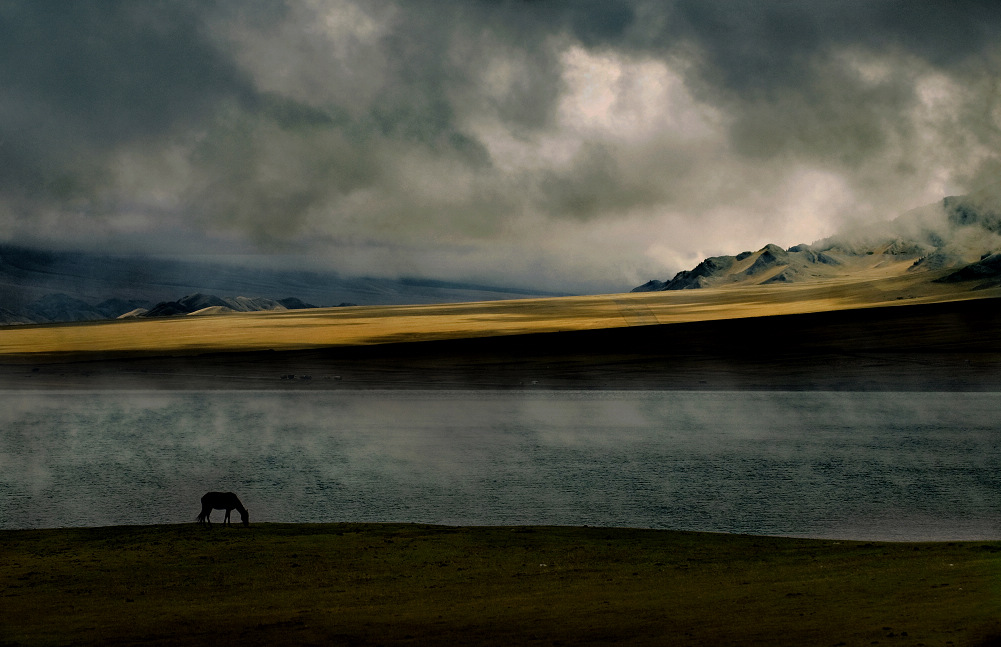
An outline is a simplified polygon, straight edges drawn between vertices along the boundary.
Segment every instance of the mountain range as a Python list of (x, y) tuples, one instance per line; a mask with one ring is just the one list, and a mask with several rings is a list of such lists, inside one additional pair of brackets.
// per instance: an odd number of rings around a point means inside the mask
[(1000, 183), (967, 195), (946, 197), (940, 202), (909, 211), (889, 222), (849, 229), (815, 243), (798, 245), (784, 249), (771, 243), (755, 251), (745, 251), (732, 256), (714, 256), (705, 259), (692, 269), (679, 272), (667, 280), (652, 280), (635, 288), (631, 292), (644, 292), (749, 285), (762, 285), (825, 280), (883, 278), (901, 273), (928, 273), (928, 279), (941, 282), (978, 281), (973, 290), (1001, 285), (1001, 187)]
[[(93, 321), (113, 319), (156, 317), (197, 314), (217, 314), (229, 312), (278, 311), (313, 308), (319, 307), (294, 297), (277, 300), (264, 298), (232, 297), (221, 297), (198, 293), (185, 296), (175, 301), (165, 301), (154, 304), (146, 300), (111, 298), (96, 304), (92, 304), (63, 293), (51, 293), (27, 304), (26, 308), (17, 313), (0, 307), (0, 324), (20, 324)], [(341, 306), (354, 305), (342, 302)]]
[(208, 312), (294, 309), (346, 305), (391, 305), (447, 303), (509, 299), (539, 296), (565, 296), (564, 294), (515, 288), (413, 278), (394, 279), (345, 277), (333, 272), (272, 269), (209, 261), (109, 255), (75, 251), (54, 251), (0, 243), (0, 324), (24, 324), (89, 321), (122, 317), (164, 316)]

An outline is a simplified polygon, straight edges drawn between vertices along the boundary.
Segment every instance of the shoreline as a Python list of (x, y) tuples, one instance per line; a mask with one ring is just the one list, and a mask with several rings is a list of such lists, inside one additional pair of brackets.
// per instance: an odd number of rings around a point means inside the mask
[[(798, 542), (813, 542), (829, 544), (883, 544), (896, 546), (935, 545), (949, 546), (962, 545), (998, 544), (1001, 552), (1001, 536), (991, 536), (905, 539), (870, 537), (818, 536), (803, 534), (770, 534), (630, 526), (541, 524), (463, 524), (431, 523), (415, 521), (342, 521), (320, 522), (252, 521), (251, 528), (298, 528), (311, 530), (350, 527), (388, 528), (393, 527), (437, 529), (443, 532), (456, 531), (476, 531), (509, 530), (513, 532), (531, 532), (543, 530), (558, 531), (596, 531), (658, 533), (684, 535), (703, 535), (711, 537), (753, 540), (786, 540)], [(85, 526), (66, 526), (19, 528), (0, 528), (0, 544), (11, 538), (3, 536), (28, 533), (101, 532), (120, 533), (203, 527), (194, 520), (175, 523), (123, 524)], [(212, 528), (224, 528), (218, 510)], [(237, 519), (233, 524), (233, 530), (245, 531)]]

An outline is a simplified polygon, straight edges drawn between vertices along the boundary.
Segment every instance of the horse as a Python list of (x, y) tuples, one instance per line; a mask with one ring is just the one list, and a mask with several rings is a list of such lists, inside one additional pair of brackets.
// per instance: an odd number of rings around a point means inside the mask
[(211, 525), (210, 516), (213, 509), (225, 510), (224, 525), (231, 522), (230, 516), (233, 509), (239, 510), (241, 516), (243, 525), (249, 527), (249, 512), (242, 504), (237, 495), (232, 492), (207, 492), (201, 499), (202, 508), (200, 513), (197, 518), (198, 523), (206, 523)]

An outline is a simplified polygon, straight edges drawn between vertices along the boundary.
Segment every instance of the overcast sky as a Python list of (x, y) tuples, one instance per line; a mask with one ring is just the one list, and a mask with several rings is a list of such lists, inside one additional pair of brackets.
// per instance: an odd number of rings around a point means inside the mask
[(443, 278), (584, 292), (618, 291), (689, 268), (706, 256), (818, 240), (851, 221), (876, 221), (1001, 179), (1001, 9), (997, 2), (706, 0), (658, 1), (289, 0), (283, 3), (245, 0), (152, 2), (9, 0), (0, 3), (0, 240), (131, 253), (244, 255), (244, 260), (321, 266), (352, 274)]

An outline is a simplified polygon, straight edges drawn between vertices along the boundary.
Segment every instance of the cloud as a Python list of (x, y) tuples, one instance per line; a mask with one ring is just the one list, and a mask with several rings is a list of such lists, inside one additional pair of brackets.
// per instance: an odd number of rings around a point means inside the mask
[(299, 0), (282, 4), (250, 1), (56, 3), (21, 0), (0, 8), (0, 238), (63, 245), (116, 246), (167, 254), (249, 252), (370, 275), (414, 274), (585, 291), (628, 289), (639, 279), (668, 275), (707, 254), (732, 253), (771, 242), (787, 245), (823, 238), (848, 221), (884, 221), (907, 209), (996, 180), (1001, 167), (1000, 10), (992, 3), (821, 2), (735, 1), (488, 2), (484, 1)]
[(9, 164), (5, 165), (4, 181), (12, 174), (46, 180), (51, 173), (73, 173), (82, 156), (105, 153), (119, 145), (156, 137), (177, 128), (197, 126), (201, 116), (223, 97), (242, 98), (253, 92), (234, 65), (201, 38), (199, 17), (191, 8), (179, 3), (143, 4), (112, 2), (95, 5), (84, 3), (13, 3), (4, 3), (0, 25), (0, 82), (5, 86), (1, 105), (5, 115), (2, 150)]

